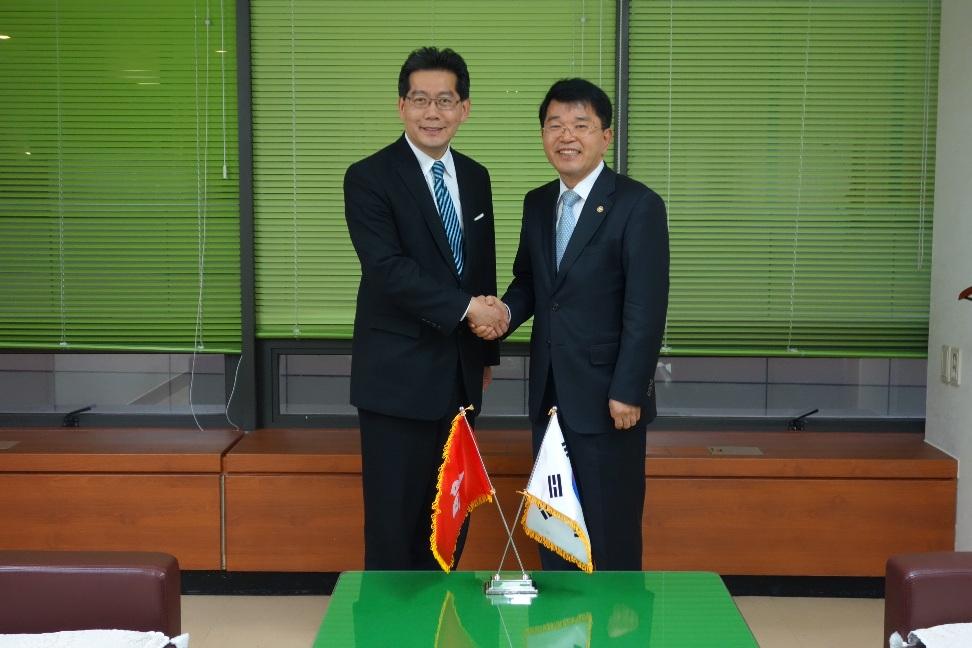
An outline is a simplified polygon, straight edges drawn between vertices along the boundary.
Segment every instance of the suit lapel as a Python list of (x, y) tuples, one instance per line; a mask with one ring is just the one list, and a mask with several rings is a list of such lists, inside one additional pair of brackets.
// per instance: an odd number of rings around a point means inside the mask
[(558, 288), (581, 252), (588, 243), (603, 221), (609, 216), (613, 201), (615, 186), (615, 173), (605, 166), (593, 187), (585, 202), (579, 218), (563, 256), (554, 283), (554, 291)]
[(450, 267), (458, 279), (458, 274), (443, 223), (417, 159), (403, 136), (398, 140), (400, 156), (397, 171), (420, 211), (445, 263)]
[[(475, 237), (478, 230), (473, 221), (479, 214), (475, 212), (476, 206), (482, 204), (477, 198), (478, 187), (474, 187), (472, 182), (464, 159), (453, 150), (453, 158), (460, 197), (460, 201), (463, 225), (463, 250), (466, 268), (470, 266), (470, 251), (479, 249)], [(464, 272), (464, 277), (469, 277), (471, 273)]]
[(556, 179), (548, 185), (540, 202), (543, 206), (543, 213), (539, 215), (541, 257), (547, 261), (543, 265), (552, 286), (556, 273), (556, 264), (554, 248), (557, 201), (560, 184)]

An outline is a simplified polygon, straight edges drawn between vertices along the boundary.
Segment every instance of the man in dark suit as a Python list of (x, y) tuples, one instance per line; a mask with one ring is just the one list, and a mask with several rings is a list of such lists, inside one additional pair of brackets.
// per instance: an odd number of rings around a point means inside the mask
[(431, 509), (444, 443), (459, 407), (472, 403), (478, 409), (493, 366), (499, 363), (497, 342), (482, 341), (462, 321), (506, 329), (506, 312), (488, 304), (482, 296), (495, 294), (495, 243), (490, 181), (486, 168), (449, 147), (450, 141), (469, 114), (469, 76), (464, 60), (450, 49), (421, 48), (411, 53), (400, 70), (398, 111), (406, 132), (396, 142), (349, 167), (343, 184), (348, 229), (361, 266), (352, 349), (351, 401), (359, 410), (365, 516), (365, 569), (438, 569), (430, 547)]
[[(536, 454), (548, 420), (547, 409), (556, 404), (575, 475), (591, 543), (595, 570), (640, 570), (642, 550), (641, 522), (645, 490), (644, 469), (647, 424), (655, 417), (653, 379), (666, 319), (669, 257), (667, 223), (663, 200), (647, 187), (604, 166), (603, 157), (612, 140), (610, 99), (600, 88), (582, 79), (565, 79), (552, 85), (539, 110), (544, 151), (560, 178), (529, 192), (525, 197), (519, 247), (513, 265), (514, 278), (503, 298), (511, 316), (510, 331), (534, 316), (531, 344), (529, 411), (533, 424), (533, 446)], [(567, 568), (569, 563), (542, 548), (541, 559), (545, 569)], [(478, 333), (490, 337), (501, 333), (473, 327)]]

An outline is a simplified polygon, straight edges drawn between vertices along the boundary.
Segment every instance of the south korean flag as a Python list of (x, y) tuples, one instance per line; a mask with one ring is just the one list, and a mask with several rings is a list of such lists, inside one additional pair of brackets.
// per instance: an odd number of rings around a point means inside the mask
[(571, 464), (555, 407), (551, 412), (550, 419), (526, 490), (523, 494), (526, 499), (526, 510), (521, 520), (527, 535), (590, 574), (593, 570), (590, 542)]

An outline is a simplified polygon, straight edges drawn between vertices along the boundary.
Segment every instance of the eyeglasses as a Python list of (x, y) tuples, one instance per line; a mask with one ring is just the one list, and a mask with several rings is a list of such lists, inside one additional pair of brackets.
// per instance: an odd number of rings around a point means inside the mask
[(559, 137), (567, 133), (571, 133), (575, 138), (583, 138), (600, 129), (588, 123), (578, 123), (569, 127), (562, 124), (554, 124), (543, 126), (542, 130), (546, 134), (555, 138)]
[(434, 103), (438, 110), (447, 111), (454, 110), (462, 101), (453, 97), (445, 96), (440, 96), (433, 99), (424, 95), (416, 95), (414, 96), (406, 96), (405, 99), (410, 103), (412, 107), (419, 110), (424, 110)]

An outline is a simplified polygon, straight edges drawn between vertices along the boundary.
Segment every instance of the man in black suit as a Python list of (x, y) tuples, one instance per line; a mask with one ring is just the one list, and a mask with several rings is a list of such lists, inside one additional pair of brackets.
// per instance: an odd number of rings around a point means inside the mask
[(344, 180), (346, 223), (361, 266), (352, 349), (351, 401), (359, 411), (365, 515), (365, 569), (438, 569), (430, 547), (431, 509), (444, 443), (458, 408), (471, 403), (478, 409), (493, 366), (499, 363), (497, 343), (478, 339), (462, 321), (506, 329), (506, 312), (488, 304), (482, 296), (495, 294), (495, 243), (490, 181), (486, 168), (449, 147), (451, 139), (470, 113), (469, 76), (464, 60), (450, 49), (421, 48), (411, 53), (400, 70), (398, 111), (406, 132), (396, 142), (349, 167)]
[[(662, 339), (667, 311), (669, 251), (666, 213), (662, 199), (647, 187), (604, 166), (603, 157), (612, 140), (610, 100), (602, 90), (584, 79), (565, 79), (552, 85), (539, 110), (544, 151), (560, 178), (529, 192), (525, 197), (519, 247), (513, 264), (514, 279), (502, 299), (510, 311), (510, 331), (533, 316), (529, 396), (535, 454), (540, 445), (551, 405), (556, 405), (575, 475), (591, 543), (595, 570), (640, 570), (642, 550), (641, 522), (645, 489), (646, 424), (655, 417), (653, 378)], [(541, 559), (545, 569), (567, 568), (569, 563), (542, 548)], [(473, 326), (477, 333), (491, 338), (501, 332)]]

